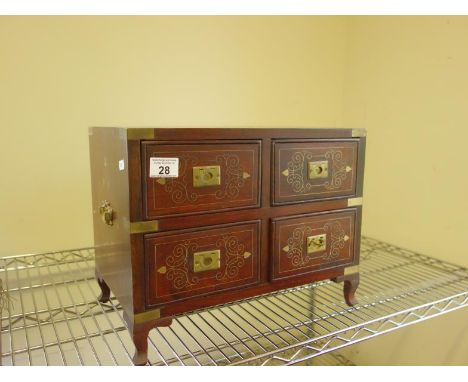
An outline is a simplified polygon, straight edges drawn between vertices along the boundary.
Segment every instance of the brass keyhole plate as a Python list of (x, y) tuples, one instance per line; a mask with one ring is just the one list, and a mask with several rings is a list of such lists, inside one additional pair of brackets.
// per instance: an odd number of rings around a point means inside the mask
[(209, 251), (195, 252), (193, 255), (193, 272), (199, 272), (218, 269), (220, 268), (220, 250), (211, 250)]
[(220, 185), (221, 181), (220, 166), (194, 166), (193, 169), (193, 187), (200, 188), (198, 187), (216, 186)]
[(324, 251), (326, 250), (326, 234), (318, 234), (320, 235), (316, 235), (307, 237), (307, 253), (309, 254)]
[(328, 176), (328, 161), (315, 161), (313, 162), (308, 162), (308, 179), (327, 178)]

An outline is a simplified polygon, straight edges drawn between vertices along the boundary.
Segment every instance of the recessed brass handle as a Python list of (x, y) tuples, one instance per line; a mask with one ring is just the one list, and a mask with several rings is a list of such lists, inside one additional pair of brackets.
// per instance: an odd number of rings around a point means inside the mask
[(315, 161), (313, 162), (308, 162), (308, 178), (311, 179), (324, 178), (328, 177), (328, 161)]
[(114, 215), (112, 207), (111, 207), (109, 202), (105, 200), (105, 202), (104, 200), (99, 208), (99, 211), (102, 219), (105, 224), (112, 226), (113, 224), (113, 219)]
[(320, 235), (316, 235), (307, 237), (307, 253), (309, 254), (324, 251), (326, 250), (326, 234), (318, 234)]
[(194, 166), (193, 169), (193, 187), (200, 188), (198, 187), (217, 186), (221, 184), (221, 179), (220, 166)]
[(193, 255), (193, 271), (196, 272), (219, 269), (220, 267), (220, 250), (212, 250), (208, 251), (196, 252)]

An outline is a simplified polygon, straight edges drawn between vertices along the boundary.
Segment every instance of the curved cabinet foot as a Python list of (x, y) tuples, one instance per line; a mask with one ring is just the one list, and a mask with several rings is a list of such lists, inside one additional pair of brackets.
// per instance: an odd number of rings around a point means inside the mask
[(101, 290), (101, 294), (100, 295), (97, 299), (99, 302), (104, 303), (108, 302), (110, 299), (110, 289), (109, 287), (106, 283), (103, 278), (100, 277), (98, 273), (96, 273), (96, 279), (99, 286)]
[(338, 282), (344, 282), (343, 288), (343, 292), (345, 301), (348, 306), (353, 306), (359, 303), (358, 302), (355, 296), (356, 291), (359, 285), (359, 273), (355, 273), (347, 275), (341, 276), (335, 278), (331, 281)]
[[(150, 330), (156, 327), (170, 326), (172, 322), (172, 317), (166, 317), (160, 319), (136, 324), (128, 323), (129, 330), (133, 341), (135, 346), (135, 352), (132, 360), (135, 366), (143, 366), (148, 364), (148, 337)], [(124, 320), (128, 320), (128, 317), (124, 311)]]
[(139, 366), (145, 366), (148, 362), (148, 335), (151, 328), (146, 327), (140, 328), (137, 324), (132, 333), (132, 339), (136, 348), (135, 353), (133, 357), (133, 361), (134, 365)]

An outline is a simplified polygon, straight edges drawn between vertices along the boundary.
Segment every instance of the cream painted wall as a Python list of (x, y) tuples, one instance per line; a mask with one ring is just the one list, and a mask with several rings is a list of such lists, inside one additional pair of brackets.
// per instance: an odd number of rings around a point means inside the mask
[(341, 104), (345, 56), (344, 36), (346, 23), (344, 18), (329, 17), (0, 17), (0, 125), (2, 138), (0, 192), (0, 256), (93, 245), (87, 129), (91, 126), (178, 126), (342, 126)]
[[(354, 17), (349, 20), (347, 32), (347, 58), (343, 104), (343, 120), (347, 126), (368, 128), (368, 137), (363, 230), (367, 235), (468, 267), (468, 224), (466, 218), (468, 211), (468, 184), (466, 146), (468, 135), (468, 17)], [(342, 350), (345, 356), (360, 365), (468, 365), (468, 329), (465, 309)]]
[(468, 267), (468, 220), (468, 184), (466, 146), (468, 139), (468, 17), (352, 17), (347, 32), (347, 59), (343, 103), (344, 123), (351, 127), (363, 127), (368, 129), (368, 148), (366, 154), (365, 208), (363, 230), (370, 236)]
[[(465, 172), (464, 144), (468, 137), (468, 17), (222, 17), (0, 17), (0, 129), (2, 137), (0, 191), (0, 256), (92, 245), (92, 237), (87, 127), (92, 125), (233, 126), (337, 126), (364, 127), (369, 129), (365, 187), (364, 234), (468, 266), (467, 202), (468, 178)], [(387, 354), (397, 354), (401, 346), (405, 347), (406, 363), (436, 363), (450, 359), (447, 363), (466, 363), (465, 350), (457, 345), (457, 339), (467, 335), (462, 311), (447, 318), (427, 321), (428, 329), (410, 328), (352, 348), (351, 355), (363, 364), (402, 363), (402, 359)], [(421, 339), (408, 333), (437, 334), (432, 344), (425, 343), (426, 354), (420, 353)]]

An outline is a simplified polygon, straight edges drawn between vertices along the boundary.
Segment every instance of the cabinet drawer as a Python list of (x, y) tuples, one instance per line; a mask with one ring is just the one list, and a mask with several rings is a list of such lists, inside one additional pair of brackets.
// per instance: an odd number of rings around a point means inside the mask
[[(142, 142), (144, 184), (143, 192), (144, 214), (148, 220), (162, 216), (222, 211), (232, 209), (259, 207), (259, 169), (260, 141), (240, 141), (227, 143), (223, 142), (199, 142), (191, 144), (165, 144), (149, 142)], [(173, 178), (157, 177), (150, 176), (150, 164), (151, 158), (178, 158), (178, 176)]]
[(226, 225), (221, 227), (162, 234), (145, 235), (145, 249), (147, 269), (147, 300), (149, 306), (165, 302), (178, 300), (188, 297), (204, 295), (257, 283), (259, 279), (259, 245), (260, 221), (255, 221), (232, 225)]
[(280, 279), (313, 272), (325, 269), (352, 264), (354, 260), (355, 227), (356, 223), (357, 209), (353, 208), (334, 212), (309, 214), (296, 217), (272, 219), (273, 246), (272, 279)]
[(276, 141), (274, 145), (273, 204), (275, 205), (339, 197), (350, 197), (355, 195), (356, 191), (358, 147), (359, 140), (332, 140), (328, 141), (318, 140), (299, 141), (301, 142)]

